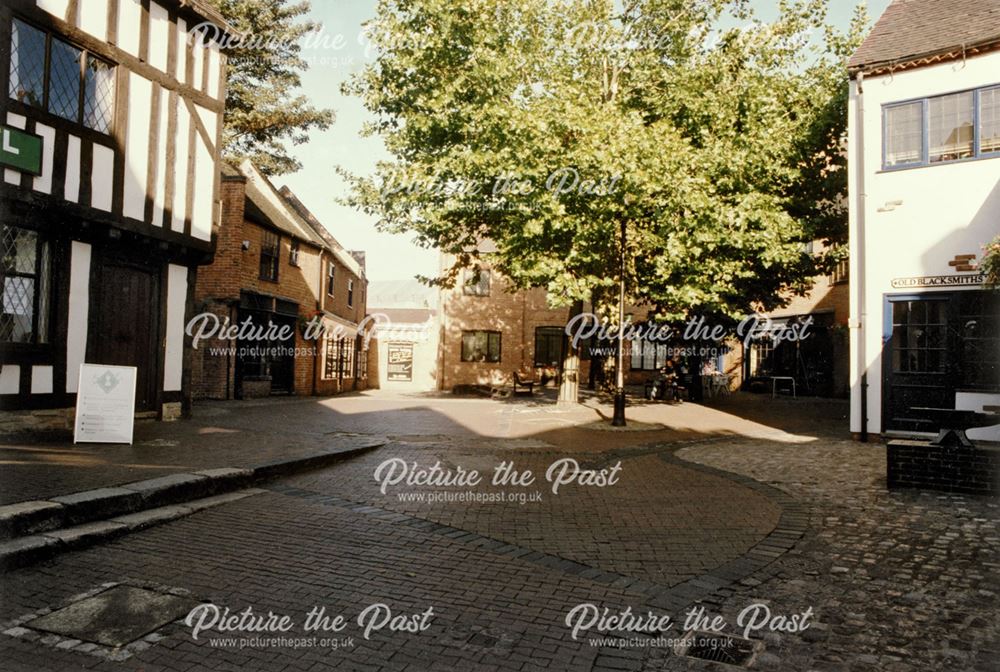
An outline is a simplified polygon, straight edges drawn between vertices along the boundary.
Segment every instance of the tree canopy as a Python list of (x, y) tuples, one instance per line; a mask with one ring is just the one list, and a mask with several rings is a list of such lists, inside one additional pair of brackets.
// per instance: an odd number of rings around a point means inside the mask
[(372, 63), (344, 88), (362, 99), (375, 118), (367, 131), (381, 134), (393, 159), (380, 164), (374, 176), (349, 176), (354, 186), (349, 202), (375, 216), (386, 231), (415, 233), (419, 243), (455, 255), (456, 266), (433, 282), (453, 284), (459, 267), (476, 263), (478, 242), (488, 238), (497, 248), (485, 258), (518, 287), (543, 286), (562, 304), (609, 294), (617, 279), (619, 227), (624, 223), (628, 239), (626, 278), (631, 300), (655, 306), (663, 318), (678, 319), (692, 311), (730, 315), (778, 306), (790, 292), (803, 291), (828, 260), (809, 254), (804, 245), (817, 238), (829, 241), (835, 256), (846, 237), (846, 175), (842, 145), (846, 123), (846, 58), (866, 19), (860, 11), (851, 36), (841, 36), (826, 28), (824, 1), (781, 2), (781, 16), (772, 23), (758, 22), (742, 0), (473, 0), (457, 5), (446, 0), (381, 0), (369, 28), (377, 53)]
[(286, 0), (211, 0), (239, 33), (242, 39), (233, 40), (227, 49), (227, 92), (223, 136), (223, 155), (237, 163), (247, 157), (266, 175), (278, 175), (297, 171), (302, 165), (288, 153), (287, 144), (305, 144), (312, 129), (326, 130), (334, 120), (333, 111), (314, 107), (306, 96), (298, 92), (301, 84), (300, 76), (309, 66), (301, 56), (300, 38), (320, 27), (317, 23), (302, 19), (310, 10), (310, 2), (290, 2)]

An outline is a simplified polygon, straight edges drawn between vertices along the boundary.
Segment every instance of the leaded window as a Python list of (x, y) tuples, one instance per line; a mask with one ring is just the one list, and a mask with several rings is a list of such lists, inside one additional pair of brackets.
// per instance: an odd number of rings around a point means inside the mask
[(884, 147), (883, 168), (891, 169), (947, 163), (984, 157), (993, 157), (1000, 153), (1000, 87), (994, 86), (888, 105), (883, 109)]
[(974, 98), (973, 91), (957, 94), (932, 98), (928, 101), (929, 129), (929, 161), (932, 163), (970, 158), (974, 155)]
[(980, 143), (982, 154), (1000, 152), (1000, 86), (990, 89), (986, 89), (980, 92)]
[(947, 300), (940, 300), (893, 301), (892, 365), (894, 373), (924, 373), (945, 374), (948, 360), (948, 341)]
[(11, 25), (11, 52), (8, 96), (28, 106), (40, 108), (69, 121), (80, 124), (102, 133), (110, 133), (113, 118), (115, 73), (114, 66), (82, 49), (17, 19), (13, 19)]
[(49, 331), (51, 262), (48, 242), (37, 232), (23, 228), (4, 225), (2, 231), (2, 272), (3, 304), (0, 316), (0, 343), (44, 344), (48, 342)]
[(892, 107), (886, 110), (886, 152), (885, 163), (887, 167), (893, 167), (912, 164), (918, 164), (922, 161), (923, 149), (922, 122), (922, 103), (918, 102)]

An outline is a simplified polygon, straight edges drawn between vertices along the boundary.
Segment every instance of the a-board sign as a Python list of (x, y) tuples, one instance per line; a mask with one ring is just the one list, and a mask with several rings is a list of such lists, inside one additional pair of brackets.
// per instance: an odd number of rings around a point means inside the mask
[(85, 442), (108, 443), (133, 443), (137, 367), (88, 364), (82, 364), (80, 368), (74, 432), (74, 443)]

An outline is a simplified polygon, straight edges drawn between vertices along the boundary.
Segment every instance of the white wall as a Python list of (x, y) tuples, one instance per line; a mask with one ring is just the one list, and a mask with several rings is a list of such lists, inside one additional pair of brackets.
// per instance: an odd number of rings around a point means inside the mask
[(67, 333), (67, 351), (66, 392), (75, 394), (78, 389), (79, 367), (85, 360), (88, 332), (89, 300), (89, 284), (91, 269), (91, 245), (82, 242), (74, 241), (71, 248), (70, 271), (70, 288)]
[[(437, 389), (439, 326), (435, 321), (425, 325), (392, 325), (399, 330), (378, 328), (376, 338), (371, 341), (371, 347), (377, 348), (378, 366), (378, 385), (380, 389), (393, 391), (433, 391)], [(413, 370), (412, 381), (391, 381), (387, 380), (388, 368), (388, 354), (389, 344), (402, 343), (411, 345), (413, 349)]]
[[(868, 431), (881, 433), (883, 316), (885, 295), (936, 291), (927, 289), (897, 290), (891, 285), (893, 278), (957, 274), (948, 264), (958, 254), (982, 254), (982, 246), (1000, 232), (1000, 158), (882, 172), (882, 108), (884, 104), (1000, 84), (1000, 55), (996, 52), (966, 60), (864, 79), (862, 99), (865, 110), (862, 130), (857, 112), (858, 94), (856, 82), (852, 84), (849, 121), (849, 179), (851, 188), (852, 338), (852, 410), (851, 431), (860, 431), (860, 376), (864, 367), (868, 367)], [(863, 303), (856, 293), (860, 291), (859, 273), (864, 273), (865, 293)], [(860, 321), (865, 358), (858, 360), (861, 334), (856, 331)], [(863, 212), (865, 230), (862, 250), (859, 229)], [(864, 147), (859, 146), (858, 137), (863, 130)]]
[(185, 316), (185, 311), (188, 287), (187, 275), (188, 271), (187, 267), (171, 264), (168, 267), (167, 281), (166, 332), (164, 363), (164, 391), (178, 391), (182, 389), (183, 355)]

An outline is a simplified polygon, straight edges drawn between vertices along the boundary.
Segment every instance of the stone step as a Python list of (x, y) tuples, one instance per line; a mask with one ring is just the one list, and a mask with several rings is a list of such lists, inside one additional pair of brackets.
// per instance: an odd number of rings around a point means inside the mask
[(11, 539), (83, 524), (149, 509), (206, 497), (249, 485), (255, 479), (252, 469), (215, 469), (202, 472), (182, 473), (115, 486), (54, 497), (48, 500), (23, 502), (0, 507), (0, 539)]
[(139, 512), (20, 537), (0, 544), (0, 570), (4, 572), (45, 560), (61, 552), (78, 549), (115, 538), (119, 536), (184, 517), (205, 509), (246, 498), (267, 491), (250, 488), (190, 501), (182, 505), (171, 505), (148, 509)]
[(171, 475), (49, 498), (45, 500), (21, 502), (0, 507), (0, 541), (47, 533), (64, 528), (73, 527), (148, 510), (187, 502), (247, 487), (256, 483), (303, 471), (325, 467), (353, 456), (384, 445), (388, 440), (381, 437), (364, 437), (349, 444), (309, 455), (274, 460), (247, 468), (224, 467)]

